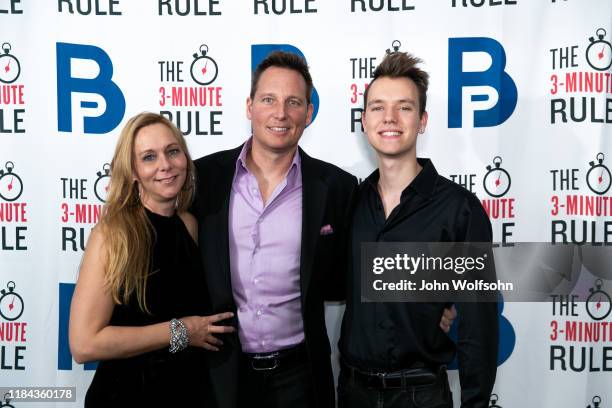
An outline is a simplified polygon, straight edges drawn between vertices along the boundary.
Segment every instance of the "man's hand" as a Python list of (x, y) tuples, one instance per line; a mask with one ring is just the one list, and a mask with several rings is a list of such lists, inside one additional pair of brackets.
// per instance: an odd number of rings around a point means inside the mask
[(205, 348), (210, 351), (219, 351), (219, 347), (223, 345), (223, 341), (217, 338), (219, 334), (235, 332), (235, 328), (231, 326), (224, 326), (216, 325), (215, 323), (234, 317), (234, 313), (227, 312), (209, 316), (192, 316), (181, 318), (187, 329), (189, 340), (189, 345)]
[(445, 333), (449, 332), (452, 325), (457, 316), (457, 312), (455, 307), (453, 304), (449, 310), (449, 308), (445, 308), (442, 316), (441, 319), (439, 326)]

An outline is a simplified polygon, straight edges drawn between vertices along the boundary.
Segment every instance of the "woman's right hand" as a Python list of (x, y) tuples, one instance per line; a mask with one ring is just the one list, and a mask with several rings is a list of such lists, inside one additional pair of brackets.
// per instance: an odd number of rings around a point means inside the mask
[(235, 328), (231, 326), (227, 326), (215, 325), (217, 322), (231, 318), (235, 315), (231, 312), (226, 312), (208, 316), (193, 316), (185, 317), (181, 319), (185, 325), (188, 333), (189, 341), (189, 345), (204, 348), (210, 351), (219, 351), (218, 345), (220, 346), (224, 343), (213, 334), (231, 333), (235, 332)]

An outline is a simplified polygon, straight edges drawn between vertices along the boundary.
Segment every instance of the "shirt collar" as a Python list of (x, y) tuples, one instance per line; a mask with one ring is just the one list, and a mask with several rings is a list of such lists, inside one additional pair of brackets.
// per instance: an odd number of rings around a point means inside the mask
[[(401, 199), (405, 198), (409, 191), (413, 191), (420, 195), (421, 195), (428, 199), (433, 195), (434, 190), (438, 175), (438, 173), (430, 159), (426, 158), (417, 158), (417, 161), (422, 168), (421, 170), (408, 186), (402, 191)], [(371, 175), (367, 177), (366, 181), (375, 191), (379, 191), (377, 186), (380, 176), (379, 171), (377, 168)]]
[[(287, 185), (294, 186), (301, 182), (301, 160), (299, 148), (295, 152), (293, 159), (287, 174)], [(236, 168), (234, 178), (243, 172), (250, 173), (246, 164), (247, 162), (247, 155), (252, 147), (252, 135), (244, 144), (236, 161)]]
[(251, 137), (244, 143), (236, 162), (236, 170), (235, 174), (237, 175), (240, 172), (244, 171), (248, 172), (248, 169), (246, 165), (246, 161), (247, 155), (251, 148), (252, 144), (252, 137)]

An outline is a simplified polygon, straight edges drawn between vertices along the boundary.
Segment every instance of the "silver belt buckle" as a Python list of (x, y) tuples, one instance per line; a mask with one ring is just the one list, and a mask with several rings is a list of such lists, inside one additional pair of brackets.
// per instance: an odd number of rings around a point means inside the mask
[[(270, 354), (264, 355), (255, 354), (251, 359), (251, 366), (254, 370), (259, 371), (268, 371), (273, 370), (277, 368), (279, 364), (279, 360), (278, 358), (280, 354), (277, 352), (275, 352)], [(273, 360), (273, 366), (258, 366), (257, 363), (260, 362), (267, 362)]]
[(381, 381), (383, 388), (386, 388), (386, 383), (387, 373), (381, 372), (377, 372), (376, 375)]

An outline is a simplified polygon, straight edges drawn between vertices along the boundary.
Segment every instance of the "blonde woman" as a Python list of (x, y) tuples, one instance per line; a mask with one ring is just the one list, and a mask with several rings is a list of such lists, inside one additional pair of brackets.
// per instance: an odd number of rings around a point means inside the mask
[(86, 396), (85, 407), (162, 405), (175, 406), (180, 402), (190, 401), (189, 406), (203, 406), (208, 397), (205, 351), (218, 351), (222, 344), (218, 335), (235, 331), (233, 327), (214, 324), (233, 316), (231, 312), (208, 316), (207, 293), (199, 253), (197, 249), (197, 221), (188, 211), (195, 187), (194, 167), (181, 132), (170, 122), (159, 114), (143, 113), (130, 119), (120, 135), (112, 161), (110, 190), (101, 221), (92, 231), (83, 258), (72, 303), (69, 330), (71, 352), (78, 363), (100, 360), (96, 373)]

